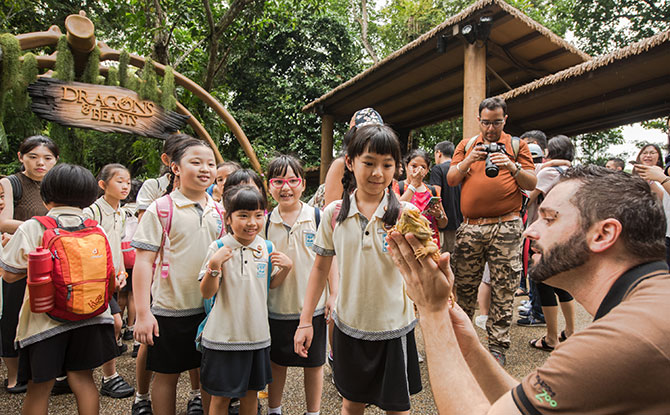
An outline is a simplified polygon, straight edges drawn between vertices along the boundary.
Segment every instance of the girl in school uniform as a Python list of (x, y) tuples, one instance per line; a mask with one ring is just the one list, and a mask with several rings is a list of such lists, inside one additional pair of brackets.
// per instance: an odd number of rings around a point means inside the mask
[(417, 209), (407, 202), (399, 202), (391, 188), (394, 175), (401, 161), (399, 142), (395, 133), (388, 126), (368, 125), (357, 130), (346, 150), (343, 200), (333, 202), (325, 208), (313, 248), (317, 254), (310, 276), (304, 306), (295, 335), (295, 352), (304, 358), (309, 355), (313, 336), (313, 315), (325, 285), (332, 261), (332, 256), (336, 255), (340, 276), (333, 341), (334, 353), (334, 382), (343, 399), (342, 414), (363, 414), (366, 403), (371, 403), (388, 412), (408, 412), (410, 408), (410, 395), (422, 390), (414, 332), (416, 321), (413, 304), (405, 293), (402, 276), (392, 261), (385, 238), (388, 231), (395, 223), (402, 209)]
[(240, 399), (240, 414), (255, 414), (257, 406), (257, 391), (263, 390), (272, 380), (270, 361), (270, 331), (268, 322), (267, 291), (280, 285), (292, 268), (292, 261), (259, 236), (264, 227), (266, 201), (254, 187), (247, 185), (227, 187), (224, 197), (228, 234), (210, 245), (200, 273), (201, 278), (200, 289), (204, 298), (217, 296), (202, 333), (202, 362), (201, 381), (203, 390), (212, 395), (209, 414), (227, 414), (231, 397)]
[[(82, 414), (97, 414), (99, 410), (99, 396), (92, 375), (93, 369), (114, 358), (118, 351), (114, 335), (113, 319), (109, 309), (94, 317), (78, 321), (60, 322), (43, 313), (32, 313), (30, 306), (30, 291), (26, 290), (19, 316), (16, 340), (19, 351), (19, 364), (18, 379), (22, 382), (28, 382), (27, 392), (21, 413), (47, 415), (49, 398), (57, 376), (66, 373), (69, 384), (76, 397), (78, 412)], [(47, 215), (57, 220), (65, 226), (78, 226), (86, 219), (81, 209), (90, 205), (96, 199), (98, 186), (92, 174), (83, 167), (66, 164), (62, 164), (53, 168), (42, 180), (40, 192), (48, 211)], [(41, 246), (45, 227), (35, 220), (28, 220), (19, 226), (4, 250), (0, 264), (3, 270), (3, 281), (12, 282), (25, 278), (28, 266), (28, 254)]]
[[(5, 194), (6, 207), (0, 214), (0, 231), (12, 235), (22, 223), (34, 216), (47, 214), (47, 210), (40, 196), (40, 189), (41, 181), (51, 168), (56, 165), (59, 155), (59, 150), (56, 144), (46, 136), (37, 135), (26, 138), (19, 147), (18, 158), (22, 165), (22, 171), (8, 177), (0, 179), (0, 183)], [(14, 283), (2, 282), (2, 305), (0, 323), (0, 354), (7, 367), (7, 379), (6, 390), (10, 393), (25, 393), (26, 385), (16, 383), (18, 367), (18, 352), (14, 346), (19, 313), (26, 285), (25, 278)], [(69, 388), (66, 381), (61, 383), (59, 389), (68, 392)]]
[[(130, 174), (126, 167), (120, 164), (108, 164), (103, 167), (98, 176), (98, 185), (103, 193), (93, 204), (83, 210), (85, 216), (98, 222), (107, 235), (112, 254), (118, 284), (120, 288), (126, 285), (126, 273), (121, 250), (121, 239), (123, 238), (126, 219), (125, 212), (120, 206), (120, 202), (127, 197), (130, 190)], [(124, 398), (134, 395), (134, 388), (123, 379), (116, 371), (116, 359), (112, 359), (102, 366), (103, 378), (100, 391), (102, 395), (109, 396), (113, 398)], [(115, 297), (110, 302), (110, 307), (114, 320), (115, 337), (120, 341), (120, 334), (122, 327), (122, 320), (121, 309)], [(125, 351), (121, 346), (126, 346), (120, 343), (120, 354)]]
[[(181, 372), (200, 367), (201, 354), (196, 350), (194, 341), (198, 325), (205, 317), (202, 297), (198, 288), (198, 273), (208, 246), (222, 234), (223, 224), (220, 209), (205, 191), (214, 180), (216, 172), (213, 150), (200, 140), (189, 138), (180, 141), (173, 153), (171, 163), (172, 183), (179, 182), (175, 191), (168, 187), (171, 206), (168, 211), (159, 210), (157, 200), (148, 207), (139, 223), (131, 245), (136, 248), (136, 259), (133, 271), (133, 289), (137, 313), (134, 334), (137, 341), (148, 345), (146, 369), (155, 372), (151, 394), (153, 398), (153, 412), (162, 415), (174, 414), (176, 403), (176, 385)], [(169, 250), (165, 249), (163, 219), (167, 223), (169, 218)], [(162, 259), (167, 259), (167, 273), (163, 272)], [(207, 397), (203, 396), (203, 403), (207, 406)], [(154, 266), (160, 254), (161, 261)]]
[[(278, 250), (287, 254), (294, 264), (293, 268), (282, 285), (270, 290), (268, 299), (269, 321), (272, 340), (270, 353), (273, 381), (269, 386), (269, 403), (268, 414), (281, 414), (281, 404), (288, 366), (304, 368), (304, 384), (306, 395), (307, 415), (318, 415), (320, 408), (320, 403), (323, 385), (323, 366), (326, 354), (326, 299), (325, 292), (319, 299), (311, 323), (314, 328), (314, 337), (310, 348), (311, 352), (307, 358), (303, 358), (294, 353), (293, 337), (298, 326), (303, 306), (309, 275), (316, 255), (312, 248), (321, 213), (300, 200), (305, 187), (304, 172), (299, 160), (291, 156), (281, 155), (268, 164), (269, 192), (279, 205), (270, 213), (266, 225), (266, 239), (272, 241)], [(331, 287), (331, 298), (334, 295)]]

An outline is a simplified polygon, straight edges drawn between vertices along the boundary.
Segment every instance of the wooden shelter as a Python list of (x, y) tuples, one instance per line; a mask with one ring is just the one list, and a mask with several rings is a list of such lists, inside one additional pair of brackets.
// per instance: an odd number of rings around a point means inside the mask
[(502, 0), (480, 0), (360, 74), (340, 85), (304, 107), (305, 112), (315, 112), (322, 117), (321, 178), (323, 179), (332, 159), (332, 141), (334, 121), (347, 122), (357, 109), (373, 106), (405, 139), (411, 129), (464, 115), (464, 136), (474, 135), (477, 131), (477, 106), (487, 96), (495, 96), (551, 74), (587, 61), (590, 57)]
[(507, 102), (510, 115), (505, 130), (517, 135), (530, 129), (539, 129), (545, 132), (548, 136), (558, 134), (575, 135), (614, 127), (664, 116), (670, 114), (670, 31), (666, 31), (621, 49), (530, 83), (501, 95)]

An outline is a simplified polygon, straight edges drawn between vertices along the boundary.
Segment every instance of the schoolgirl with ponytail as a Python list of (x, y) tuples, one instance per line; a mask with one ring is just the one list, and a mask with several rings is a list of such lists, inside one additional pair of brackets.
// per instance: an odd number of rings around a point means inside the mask
[(342, 200), (330, 203), (324, 211), (313, 248), (317, 254), (309, 279), (304, 305), (294, 339), (295, 352), (304, 358), (308, 355), (313, 336), (312, 315), (324, 288), (335, 255), (340, 275), (339, 292), (334, 314), (335, 326), (333, 339), (334, 355), (334, 382), (343, 399), (342, 413), (363, 414), (366, 403), (373, 404), (389, 412), (402, 412), (410, 410), (410, 395), (422, 390), (414, 332), (416, 321), (413, 304), (405, 293), (402, 276), (394, 264), (385, 241), (387, 231), (394, 225), (403, 209), (417, 209), (410, 204), (398, 201), (391, 188), (394, 176), (401, 162), (400, 146), (396, 134), (389, 126), (368, 125), (357, 129), (346, 150)]

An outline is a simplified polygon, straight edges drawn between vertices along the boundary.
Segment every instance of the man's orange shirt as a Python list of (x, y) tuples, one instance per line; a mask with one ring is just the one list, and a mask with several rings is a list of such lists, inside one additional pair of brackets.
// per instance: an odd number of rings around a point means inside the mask
[[(463, 180), (461, 188), (461, 209), (463, 216), (468, 218), (497, 217), (513, 212), (519, 212), (522, 204), (521, 190), (511, 172), (506, 167), (501, 167), (497, 177), (491, 178), (485, 175), (485, 160), (473, 162), (469, 172)], [(533, 171), (534, 166), (531, 154), (526, 143), (520, 139), (519, 153), (516, 161), (522, 165), (522, 169)], [(466, 157), (465, 147), (470, 138), (462, 140), (457, 146), (451, 163), (452, 169)], [(513, 150), (510, 135), (503, 132), (498, 143), (503, 143), (508, 154), (513, 156)], [(470, 149), (468, 155), (478, 145), (483, 144), (484, 141), (480, 133), (475, 143)]]

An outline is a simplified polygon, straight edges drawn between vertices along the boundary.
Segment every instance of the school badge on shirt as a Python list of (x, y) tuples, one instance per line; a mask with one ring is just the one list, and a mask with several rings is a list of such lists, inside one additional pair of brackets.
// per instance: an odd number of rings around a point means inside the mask
[(381, 235), (382, 241), (382, 252), (387, 253), (388, 251), (388, 243), (386, 239), (387, 236), (387, 232), (383, 229), (378, 229), (377, 233)]
[(309, 230), (304, 230), (303, 233), (304, 237), (304, 241), (305, 247), (310, 248), (312, 248), (314, 244), (315, 238), (315, 234), (313, 231)]
[(266, 278), (267, 274), (267, 263), (263, 262), (261, 263), (257, 263), (257, 278)]

